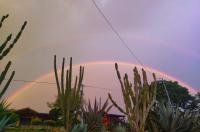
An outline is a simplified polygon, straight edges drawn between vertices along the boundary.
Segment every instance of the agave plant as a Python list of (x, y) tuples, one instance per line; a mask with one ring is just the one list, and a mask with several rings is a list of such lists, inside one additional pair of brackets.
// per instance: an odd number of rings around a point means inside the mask
[(156, 82), (156, 78), (154, 73), (153, 76), (154, 81), (150, 84), (148, 84), (147, 76), (145, 71), (142, 68), (142, 78), (140, 75), (136, 67), (135, 67), (133, 71), (134, 75), (134, 85), (130, 82), (127, 74), (122, 78), (119, 71), (117, 63), (116, 62), (115, 67), (118, 79), (120, 83), (123, 97), (125, 105), (125, 110), (122, 109), (113, 99), (110, 93), (108, 94), (109, 98), (115, 107), (119, 109), (118, 110), (126, 115), (128, 119), (131, 129), (132, 132), (144, 132), (145, 130), (145, 126), (146, 120), (148, 116), (149, 112), (151, 108), (154, 104), (156, 100), (156, 86), (157, 88)]
[(0, 102), (0, 131), (4, 131), (3, 130), (5, 127), (15, 125), (15, 124), (19, 119), (19, 117), (14, 113), (10, 111), (12, 110), (9, 110), (9, 108), (10, 104), (6, 103), (7, 102), (3, 100), (3, 101)]
[(70, 131), (73, 132), (88, 132), (87, 129), (87, 125), (83, 123), (83, 121), (82, 119), (81, 123), (74, 125), (72, 130)]
[(88, 104), (85, 104), (82, 109), (84, 116), (84, 121), (87, 125), (87, 128), (88, 132), (101, 132), (103, 125), (102, 121), (103, 119), (104, 114), (109, 112), (108, 111), (112, 108), (112, 105), (109, 106), (108, 102), (108, 98), (104, 103), (102, 107), (101, 102), (101, 97), (99, 102), (98, 103), (95, 97), (95, 101), (93, 106), (92, 107), (91, 103), (89, 99)]
[(196, 125), (196, 123), (198, 116), (197, 114), (189, 111), (188, 110), (183, 112), (177, 107), (175, 108), (168, 104), (160, 103), (158, 103), (157, 109), (152, 113), (155, 113), (150, 115), (150, 117), (151, 123), (149, 128), (152, 128), (148, 131), (159, 132), (195, 132), (199, 132), (200, 129), (198, 125)]
[(5, 114), (9, 105), (6, 104), (5, 101), (1, 101), (0, 104), (0, 131), (4, 131), (3, 130), (7, 124), (11, 117), (12, 116), (5, 116)]

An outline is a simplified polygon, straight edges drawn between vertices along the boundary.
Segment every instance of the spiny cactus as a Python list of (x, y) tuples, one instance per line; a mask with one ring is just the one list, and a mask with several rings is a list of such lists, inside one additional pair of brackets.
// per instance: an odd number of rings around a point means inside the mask
[(99, 102), (98, 103), (95, 97), (95, 101), (93, 107), (92, 106), (90, 100), (87, 105), (86, 103), (82, 109), (84, 116), (84, 120), (87, 125), (88, 131), (89, 132), (100, 132), (102, 128), (103, 124), (102, 122), (104, 114), (109, 112), (108, 111), (112, 108), (112, 105), (109, 106), (108, 103), (108, 98), (104, 103), (102, 107), (101, 104), (101, 97)]
[(63, 58), (61, 74), (60, 80), (59, 80), (57, 67), (56, 60), (56, 54), (54, 57), (54, 69), (56, 81), (58, 94), (59, 104), (62, 111), (64, 121), (64, 125), (66, 130), (66, 132), (70, 132), (72, 128), (72, 120), (77, 117), (75, 117), (75, 112), (79, 110), (81, 106), (82, 98), (80, 93), (81, 91), (82, 84), (84, 73), (84, 67), (80, 66), (79, 76), (80, 77), (76, 76), (74, 86), (72, 86), (72, 58), (70, 58), (70, 65), (68, 71), (67, 69), (65, 74), (65, 58)]
[[(14, 46), (20, 37), (23, 31), (24, 30), (27, 23), (26, 21), (25, 21), (21, 28), (21, 29), (17, 35), (14, 39), (13, 42), (12, 41), (9, 45), (7, 44), (11, 41), (12, 37), (12, 34), (8, 35), (7, 39), (0, 45), (0, 60), (2, 60), (10, 51)], [(2, 97), (6, 91), (8, 87), (14, 76), (15, 72), (16, 71), (13, 71), (7, 82), (3, 88), (0, 92), (0, 101)], [(6, 66), (2, 73), (1, 72), (0, 79), (0, 86), (4, 80), (7, 73), (11, 65), (11, 61), (9, 61)], [(7, 19), (9, 15), (8, 14), (4, 16), (3, 16), (0, 21), (0, 29), (2, 28), (3, 22)]]
[[(9, 42), (10, 42), (12, 38), (12, 34), (8, 35), (5, 41), (1, 44), (0, 49), (0, 60), (2, 60), (10, 51), (14, 46), (19, 39), (26, 26), (27, 22), (28, 21), (25, 21), (20, 30), (14, 39), (9, 45), (10, 46), (7, 46)], [(6, 18), (8, 18), (9, 15), (5, 15), (7, 16), (3, 16), (0, 22), (0, 30), (2, 26), (2, 24)]]
[(115, 107), (120, 111), (126, 115), (127, 115), (131, 128), (133, 132), (144, 132), (145, 130), (145, 123), (150, 110), (154, 103), (156, 98), (156, 78), (154, 73), (153, 75), (154, 80), (151, 84), (151, 85), (148, 84), (146, 72), (142, 69), (143, 80), (141, 80), (141, 77), (136, 67), (135, 67), (133, 71), (134, 75), (134, 85), (129, 81), (127, 73), (122, 79), (120, 73), (120, 71), (119, 73), (117, 62), (115, 65), (116, 72), (120, 83), (124, 101), (125, 105), (125, 110), (122, 109), (113, 99), (110, 93), (108, 94), (109, 98)]
[[(9, 114), (3, 114), (6, 112), (2, 111), (1, 110), (3, 109), (7, 109), (4, 104), (5, 102), (2, 98), (9, 86), (15, 74), (15, 71), (13, 71), (7, 81), (3, 87), (2, 84), (4, 80), (5, 82), (5, 78), (9, 69), (10, 69), (11, 63), (11, 61), (9, 61), (6, 66), (4, 70), (3, 69), (0, 75), (0, 85), (2, 89), (0, 89), (0, 107), (1, 111), (0, 114), (1, 114), (0, 121), (0, 131), (3, 131), (4, 127), (8, 125), (10, 125), (10, 119), (12, 122), (12, 119), (13, 115)], [(21, 28), (21, 29), (16, 36), (12, 42), (10, 42), (12, 38), (12, 34), (8, 35), (6, 39), (1, 45), (0, 43), (0, 61), (9, 53), (19, 39), (23, 31), (24, 30), (27, 23), (26, 21), (25, 21)], [(0, 21), (0, 29), (2, 28), (3, 22), (9, 17), (8, 13), (7, 15), (3, 16)]]

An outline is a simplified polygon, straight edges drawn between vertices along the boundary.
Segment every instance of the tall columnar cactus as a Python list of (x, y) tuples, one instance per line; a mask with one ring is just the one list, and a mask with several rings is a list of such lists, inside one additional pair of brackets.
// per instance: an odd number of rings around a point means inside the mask
[(64, 124), (66, 132), (70, 132), (72, 128), (72, 120), (77, 117), (74, 116), (76, 116), (75, 112), (80, 109), (82, 100), (81, 94), (81, 90), (84, 73), (84, 67), (80, 66), (79, 76), (80, 77), (76, 76), (74, 86), (72, 86), (72, 58), (70, 58), (70, 65), (68, 71), (67, 69), (65, 74), (65, 58), (63, 58), (61, 74), (60, 80), (59, 80), (57, 67), (56, 60), (56, 54), (54, 57), (54, 65), (55, 77), (57, 85), (58, 96), (60, 108), (61, 108), (64, 122)]
[(145, 123), (150, 110), (154, 103), (156, 98), (156, 78), (154, 73), (153, 75), (154, 81), (149, 85), (147, 80), (147, 76), (145, 71), (142, 69), (143, 80), (141, 77), (136, 67), (135, 67), (133, 71), (134, 75), (134, 85), (129, 81), (127, 73), (123, 78), (122, 78), (118, 69), (118, 66), (116, 62), (115, 66), (116, 72), (120, 83), (124, 101), (125, 105), (125, 110), (122, 109), (113, 99), (110, 93), (108, 94), (109, 98), (115, 107), (119, 109), (119, 111), (120, 111), (126, 115), (127, 115), (132, 131), (133, 132), (144, 132), (145, 127)]
[[(11, 123), (10, 120), (15, 121), (11, 118), (14, 117), (11, 115), (5, 114), (5, 111), (1, 111), (8, 108), (4, 105), (5, 103), (5, 102), (2, 98), (9, 86), (15, 74), (15, 71), (13, 71), (7, 81), (3, 87), (2, 84), (4, 80), (5, 82), (5, 78), (9, 69), (10, 69), (11, 63), (11, 61), (9, 61), (6, 66), (4, 70), (1, 71), (0, 78), (0, 112), (0, 131), (3, 131), (4, 127), (10, 124), (8, 123)], [(10, 42), (12, 38), (12, 34), (8, 35), (6, 39), (0, 45), (0, 61), (7, 55), (14, 46), (19, 39), (23, 31), (24, 30), (27, 23), (26, 21), (25, 21), (21, 28), (21, 29), (16, 36), (12, 42)], [(8, 15), (4, 15), (0, 20), (0, 29), (2, 28), (3, 22), (10, 16)]]
[[(25, 21), (21, 28), (21, 29), (16, 36), (12, 42), (10, 42), (12, 38), (12, 34), (8, 35), (6, 39), (7, 40), (4, 40), (0, 46), (0, 60), (2, 60), (10, 51), (14, 46), (20, 37), (23, 31), (24, 30), (27, 23), (26, 21)], [(11, 74), (11, 75), (7, 81), (4, 87), (1, 89), (0, 94), (0, 101), (2, 97), (6, 91), (8, 87), (14, 76), (15, 72), (14, 70)], [(9, 61), (6, 66), (4, 70), (2, 72), (0, 76), (0, 86), (2, 83), (5, 79), (5, 77), (11, 65), (11, 61)], [(2, 17), (0, 21), (0, 29), (2, 28), (3, 22), (7, 19), (9, 15), (6, 15)]]

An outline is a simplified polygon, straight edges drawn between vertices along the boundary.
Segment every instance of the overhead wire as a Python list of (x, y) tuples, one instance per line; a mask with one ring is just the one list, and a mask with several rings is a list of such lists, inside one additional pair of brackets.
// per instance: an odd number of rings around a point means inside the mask
[[(137, 60), (139, 64), (143, 66), (144, 69), (148, 70), (143, 63), (137, 56), (134, 52), (128, 45), (125, 41), (120, 34), (109, 20), (104, 14), (102, 10), (100, 8), (95, 1), (96, 0), (91, 0), (97, 10), (103, 18), (110, 28), (116, 35), (119, 39), (123, 45), (136, 60), (136, 62)], [(56, 85), (56, 83), (40, 81), (24, 80), (22, 80), (16, 79), (12, 81), (16, 82), (20, 82), (29, 83), (29, 82), (41, 84), (49, 84)], [(84, 87), (93, 88), (105, 90), (115, 90), (113, 89), (109, 89), (101, 87), (96, 86), (88, 85), (83, 84)]]
[(144, 69), (148, 70), (141, 60), (140, 60), (134, 52), (128, 45), (125, 40), (124, 40), (120, 34), (109, 20), (104, 14), (102, 10), (100, 8), (95, 1), (96, 0), (91, 0), (93, 4), (99, 13), (103, 18), (113, 32), (114, 32), (121, 42), (122, 45), (123, 43), (123, 45), (129, 52), (136, 60), (136, 62), (137, 60), (139, 64), (142, 65)]
[[(11, 81), (16, 82), (30, 83), (44, 84), (55, 85), (56, 85), (56, 83), (44, 81), (39, 81), (27, 80), (19, 79), (15, 79)], [(84, 87), (91, 88), (99, 89), (104, 90), (106, 90), (109, 91), (107, 90), (112, 91), (116, 91), (114, 89), (110, 89), (102, 87), (92, 85), (84, 84), (83, 85)], [(7, 80), (9, 79), (5, 79), (3, 80)]]

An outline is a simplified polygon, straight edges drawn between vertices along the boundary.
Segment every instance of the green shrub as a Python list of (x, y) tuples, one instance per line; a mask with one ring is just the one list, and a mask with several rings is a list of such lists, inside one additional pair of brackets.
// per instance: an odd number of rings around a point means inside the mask
[(79, 123), (79, 124), (74, 125), (72, 131), (70, 132), (87, 132), (87, 125), (83, 123)]
[(114, 132), (126, 132), (126, 128), (120, 124), (118, 125), (114, 128)]
[(55, 126), (56, 124), (57, 123), (53, 120), (45, 120), (43, 123), (44, 125), (49, 126)]
[(33, 118), (31, 121), (31, 125), (41, 125), (42, 124), (42, 120), (39, 118)]

